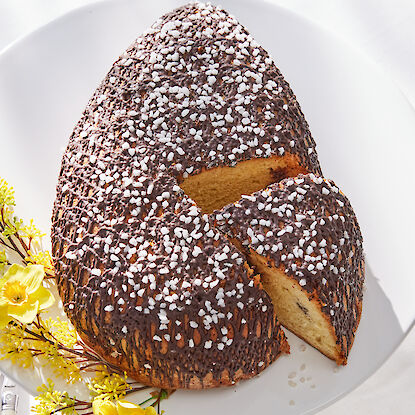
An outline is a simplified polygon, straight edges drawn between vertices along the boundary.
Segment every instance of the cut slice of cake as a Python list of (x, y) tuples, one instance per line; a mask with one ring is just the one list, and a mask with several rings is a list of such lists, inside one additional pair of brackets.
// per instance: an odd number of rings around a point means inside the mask
[(310, 174), (284, 180), (252, 195), (243, 196), (241, 200), (216, 212), (216, 224), (247, 257), (250, 264), (261, 276), (261, 281), (273, 302), (280, 323), (339, 364), (346, 364), (360, 318), (362, 307), (362, 293), (364, 278), (364, 262), (361, 232), (355, 215), (349, 201), (333, 182)]

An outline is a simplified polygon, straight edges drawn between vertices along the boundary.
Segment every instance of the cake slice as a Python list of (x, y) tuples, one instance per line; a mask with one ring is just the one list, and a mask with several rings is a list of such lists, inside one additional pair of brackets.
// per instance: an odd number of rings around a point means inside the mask
[(332, 181), (310, 174), (284, 180), (252, 195), (243, 196), (239, 201), (215, 212), (217, 225), (247, 257), (249, 263), (261, 276), (261, 281), (272, 300), (275, 312), (281, 324), (339, 364), (346, 364), (361, 315), (364, 277), (364, 262), (361, 232), (354, 212), (347, 198)]

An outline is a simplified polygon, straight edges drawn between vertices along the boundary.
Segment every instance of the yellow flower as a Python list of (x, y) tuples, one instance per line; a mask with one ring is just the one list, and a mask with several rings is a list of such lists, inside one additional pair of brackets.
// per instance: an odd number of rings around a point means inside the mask
[(118, 415), (157, 415), (157, 413), (154, 407), (150, 406), (144, 409), (137, 405), (130, 402), (123, 400), (119, 400), (117, 404)]
[(117, 401), (117, 406), (112, 401), (100, 399), (99, 398), (94, 400), (92, 406), (94, 415), (158, 415), (154, 407), (150, 406), (144, 409), (139, 406), (135, 404), (125, 400), (121, 400)]
[(0, 280), (0, 329), (4, 328), (13, 318), (24, 324), (32, 323), (39, 311), (43, 310), (51, 306), (54, 302), (54, 298), (50, 291), (41, 285), (45, 274), (43, 265), (29, 265), (25, 267), (14, 263)]
[(144, 415), (145, 413), (144, 409), (137, 405), (132, 403), (125, 400), (121, 400), (117, 402), (117, 405), (118, 415)]
[(117, 415), (117, 408), (115, 404), (109, 400), (95, 399), (93, 402), (92, 406), (93, 412), (94, 415)]
[(25, 259), (26, 262), (32, 264), (43, 265), (45, 270), (46, 275), (47, 274), (53, 274), (53, 270), (52, 259), (49, 251), (41, 251), (37, 253), (33, 253), (32, 251), (28, 251), (28, 255)]
[(30, 239), (41, 238), (46, 235), (40, 231), (34, 224), (34, 222), (32, 218), (30, 221), (30, 225), (23, 226), (20, 231), (21, 236), (22, 236)]

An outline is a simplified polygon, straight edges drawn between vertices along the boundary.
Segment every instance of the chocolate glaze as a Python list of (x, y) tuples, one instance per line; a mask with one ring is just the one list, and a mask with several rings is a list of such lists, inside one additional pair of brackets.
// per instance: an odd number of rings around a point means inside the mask
[(53, 216), (52, 243), (58, 284), (66, 312), (83, 338), (104, 355), (141, 381), (164, 387), (206, 387), (227, 384), (255, 375), (288, 349), (283, 332), (273, 317), (273, 308), (269, 298), (244, 264), (245, 258), (213, 227), (213, 219), (202, 213), (177, 185), (187, 176), (217, 166), (232, 166), (242, 160), (275, 155), (294, 154), (302, 167), (317, 174), (321, 173), (312, 137), (295, 96), (269, 56), (237, 21), (220, 8), (201, 4), (191, 4), (178, 9), (160, 19), (117, 60), (93, 96), (74, 130), (63, 158)]
[(267, 258), (270, 265), (280, 267), (300, 284), (300, 286), (316, 299), (332, 324), (343, 355), (346, 360), (354, 339), (354, 334), (360, 319), (364, 274), (363, 241), (357, 219), (349, 201), (333, 182), (311, 174), (283, 180), (249, 196), (243, 196), (241, 200), (215, 212), (216, 226), (230, 237), (240, 241), (246, 252), (254, 251)]

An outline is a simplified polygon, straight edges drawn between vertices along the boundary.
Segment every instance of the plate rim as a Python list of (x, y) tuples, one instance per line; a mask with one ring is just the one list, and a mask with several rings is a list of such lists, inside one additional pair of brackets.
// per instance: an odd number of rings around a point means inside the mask
[[(318, 24), (308, 17), (291, 10), (287, 7), (275, 3), (269, 0), (238, 0), (242, 3), (252, 6), (262, 3), (265, 6), (274, 8), (277, 13), (289, 15), (298, 21), (302, 21), (314, 30), (340, 44), (360, 59), (374, 68), (386, 79), (391, 82), (394, 89), (396, 89), (415, 114), (415, 108), (406, 94), (394, 79), (378, 64), (369, 56), (351, 42), (325, 27)], [(53, 29), (55, 25), (59, 25), (60, 22), (70, 19), (94, 9), (101, 7), (110, 7), (110, 5), (117, 5), (117, 0), (95, 0), (88, 4), (79, 6), (62, 14), (29, 32), (18, 37), (4, 48), (0, 50), (0, 62), (7, 59), (7, 53), (13, 53), (14, 49), (19, 48), (32, 38)], [(376, 369), (357, 383), (345, 389), (340, 393), (332, 396), (329, 400), (317, 407), (312, 407), (301, 414), (306, 415), (311, 415), (330, 406), (343, 398), (360, 386), (366, 381), (377, 373), (396, 351), (409, 334), (415, 328), (415, 316), (413, 316), (412, 323), (408, 326), (407, 330), (403, 332), (401, 337), (381, 363)], [(32, 396), (34, 391), (24, 384), (17, 380), (13, 374), (6, 372), (5, 375), (17, 383)], [(123, 0), (125, 4), (134, 0)]]

